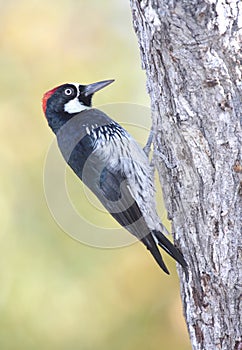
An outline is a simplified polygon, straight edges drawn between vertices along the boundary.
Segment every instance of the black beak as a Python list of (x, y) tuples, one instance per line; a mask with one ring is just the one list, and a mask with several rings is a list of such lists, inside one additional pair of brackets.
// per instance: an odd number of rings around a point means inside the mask
[(110, 80), (107, 80), (94, 83), (90, 84), (85, 86), (84, 95), (87, 96), (91, 95), (107, 86), (108, 85), (114, 82), (114, 79)]

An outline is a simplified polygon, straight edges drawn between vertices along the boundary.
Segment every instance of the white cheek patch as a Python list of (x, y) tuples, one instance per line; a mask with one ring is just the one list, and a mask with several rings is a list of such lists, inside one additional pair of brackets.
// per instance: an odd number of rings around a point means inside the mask
[(79, 101), (78, 97), (77, 97), (67, 102), (64, 106), (64, 111), (70, 114), (74, 113), (78, 113), (85, 110), (90, 109), (90, 107), (84, 105)]

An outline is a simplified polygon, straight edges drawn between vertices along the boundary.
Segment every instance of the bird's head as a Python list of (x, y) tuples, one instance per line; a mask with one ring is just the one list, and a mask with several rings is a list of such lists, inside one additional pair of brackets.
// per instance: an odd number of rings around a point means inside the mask
[(55, 132), (67, 121), (72, 117), (77, 114), (87, 109), (91, 108), (92, 104), (92, 98), (94, 93), (100, 90), (113, 82), (115, 80), (106, 80), (86, 85), (82, 85), (78, 83), (67, 83), (54, 88), (45, 93), (42, 100), (42, 105), (44, 113), (47, 119), (50, 126), (53, 130)]

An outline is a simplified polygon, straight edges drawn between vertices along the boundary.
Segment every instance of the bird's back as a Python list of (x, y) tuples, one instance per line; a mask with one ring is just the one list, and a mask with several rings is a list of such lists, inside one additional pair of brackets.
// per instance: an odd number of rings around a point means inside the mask
[(149, 159), (140, 146), (127, 131), (101, 111), (97, 109), (90, 109), (80, 113), (68, 122), (57, 136), (60, 148), (70, 166), (74, 171), (82, 180), (96, 195), (105, 207), (114, 214), (129, 208), (135, 201), (150, 229), (160, 229), (160, 221), (156, 211), (154, 196), (153, 171), (149, 163)]

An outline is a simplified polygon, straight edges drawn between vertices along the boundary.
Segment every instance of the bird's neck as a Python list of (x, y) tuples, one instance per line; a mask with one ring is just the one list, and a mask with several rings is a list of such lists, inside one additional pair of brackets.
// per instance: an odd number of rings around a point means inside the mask
[(73, 113), (73, 116), (65, 112), (60, 113), (54, 112), (51, 112), (47, 113), (47, 120), (49, 125), (53, 132), (57, 135), (58, 133), (64, 125), (70, 121), (74, 115)]

